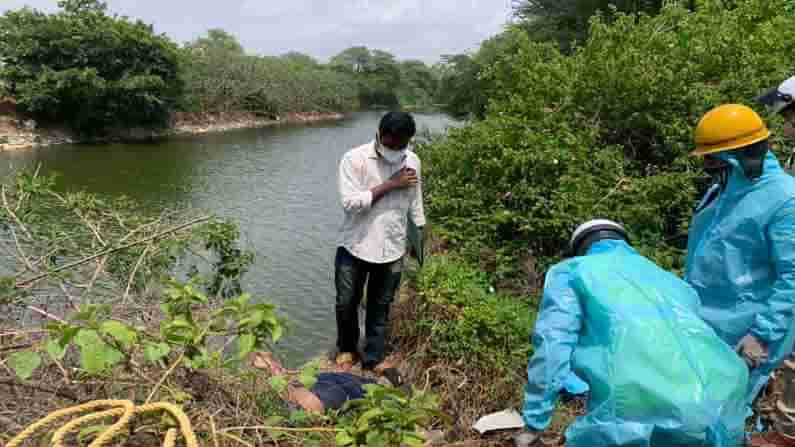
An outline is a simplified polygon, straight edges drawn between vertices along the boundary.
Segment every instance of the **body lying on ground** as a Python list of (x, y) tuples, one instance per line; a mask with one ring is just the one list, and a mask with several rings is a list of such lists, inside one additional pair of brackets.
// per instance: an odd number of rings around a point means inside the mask
[[(352, 374), (343, 366), (339, 366), (337, 370), (318, 374), (314, 385), (307, 390), (300, 382), (294, 381), (289, 383), (284, 399), (308, 412), (322, 414), (329, 410), (340, 410), (348, 400), (362, 399), (365, 395), (365, 385), (380, 383), (374, 379)], [(253, 354), (253, 367), (263, 370), (274, 376), (280, 376), (290, 373), (269, 352), (258, 352)], [(402, 385), (402, 378), (397, 369), (387, 367), (377, 372), (382, 373), (389, 385), (397, 387)]]

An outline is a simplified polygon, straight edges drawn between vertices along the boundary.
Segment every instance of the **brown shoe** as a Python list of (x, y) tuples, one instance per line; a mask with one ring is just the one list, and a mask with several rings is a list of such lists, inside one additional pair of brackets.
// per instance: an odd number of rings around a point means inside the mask
[(795, 447), (795, 438), (787, 436), (779, 432), (768, 432), (752, 436), (746, 445), (753, 447)]

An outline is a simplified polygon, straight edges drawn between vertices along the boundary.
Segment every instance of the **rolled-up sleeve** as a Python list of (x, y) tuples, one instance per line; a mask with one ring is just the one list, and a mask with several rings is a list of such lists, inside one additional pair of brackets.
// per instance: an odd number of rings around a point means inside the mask
[[(363, 184), (361, 172), (356, 172), (356, 168), (353, 161), (350, 156), (345, 156), (341, 161), (339, 166), (338, 181), (338, 190), (343, 208), (345, 212), (357, 214), (368, 211), (372, 207), (373, 199), (372, 192)], [(361, 171), (361, 165), (358, 170)]]
[(416, 194), (414, 194), (409, 210), (410, 215), (416, 226), (421, 227), (426, 226), (426, 219), (424, 210), (423, 191), (421, 171), (421, 165), (418, 160), (415, 168), (418, 180), (416, 188)]

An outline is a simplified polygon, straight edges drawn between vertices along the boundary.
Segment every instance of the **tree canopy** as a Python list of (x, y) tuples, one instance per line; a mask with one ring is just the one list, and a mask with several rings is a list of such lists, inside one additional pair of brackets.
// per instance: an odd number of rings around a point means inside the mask
[(167, 38), (154, 33), (152, 27), (142, 22), (106, 14), (106, 4), (93, 0), (66, 0), (59, 2), (60, 10), (52, 15), (28, 8), (9, 11), (0, 17), (0, 68), (0, 79), (15, 98), (20, 109), (43, 119), (68, 123), (80, 131), (88, 132), (117, 125), (152, 125), (164, 123), (170, 110), (177, 102), (182, 90), (182, 83), (179, 77), (179, 59), (177, 46)]

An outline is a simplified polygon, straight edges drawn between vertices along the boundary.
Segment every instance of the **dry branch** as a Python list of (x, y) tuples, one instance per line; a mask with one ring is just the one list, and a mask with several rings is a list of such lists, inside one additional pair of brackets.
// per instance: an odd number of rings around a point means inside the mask
[(168, 235), (196, 225), (211, 219), (211, 216), (204, 216), (170, 229), (138, 241), (130, 243), (114, 248), (105, 250), (77, 261), (73, 262), (36, 276), (17, 283), (16, 286), (18, 288), (23, 287), (47, 277), (53, 274), (85, 264), (99, 258), (143, 244), (150, 242)]

